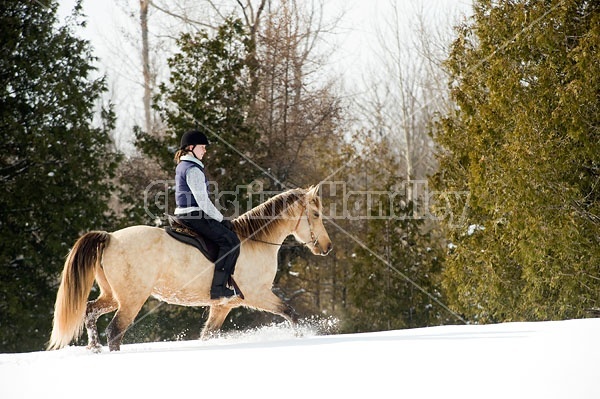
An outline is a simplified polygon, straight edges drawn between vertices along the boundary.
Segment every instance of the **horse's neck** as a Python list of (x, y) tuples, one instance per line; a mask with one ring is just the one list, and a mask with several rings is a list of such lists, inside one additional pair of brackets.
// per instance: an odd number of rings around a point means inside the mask
[[(298, 208), (288, 209), (277, 201), (266, 205), (267, 210), (275, 209), (278, 213), (273, 216), (268, 216), (268, 213), (263, 213), (264, 209), (259, 208), (241, 216), (240, 225), (238, 232), (252, 241), (268, 243), (278, 245), (282, 244), (286, 237), (293, 233), (303, 215)], [(268, 222), (260, 222), (265, 219), (273, 218)]]
[(280, 222), (280, 226), (273, 238), (274, 243), (281, 245), (287, 237), (293, 233), (293, 229), (297, 222), (297, 219), (287, 220)]
[(262, 244), (273, 249), (276, 253), (287, 237), (293, 233), (293, 230), (297, 224), (298, 220), (295, 218), (291, 220), (281, 220), (277, 221), (277, 228), (272, 231), (266, 236), (258, 238), (251, 238), (251, 242), (255, 245), (258, 244)]

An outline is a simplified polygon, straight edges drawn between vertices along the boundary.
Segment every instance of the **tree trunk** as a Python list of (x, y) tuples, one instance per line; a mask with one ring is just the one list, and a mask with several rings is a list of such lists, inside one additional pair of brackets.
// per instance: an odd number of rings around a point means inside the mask
[(144, 84), (144, 94), (143, 98), (145, 123), (144, 124), (146, 133), (150, 133), (152, 128), (151, 113), (151, 81), (150, 66), (149, 53), (148, 30), (148, 14), (149, 0), (140, 0), (140, 17), (142, 41), (142, 60)]

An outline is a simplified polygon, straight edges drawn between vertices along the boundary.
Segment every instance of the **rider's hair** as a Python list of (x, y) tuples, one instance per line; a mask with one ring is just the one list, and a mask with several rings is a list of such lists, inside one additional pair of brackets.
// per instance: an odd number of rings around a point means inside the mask
[(174, 160), (176, 164), (179, 164), (180, 162), (180, 158), (185, 155), (190, 153), (191, 151), (188, 149), (180, 149), (175, 153)]

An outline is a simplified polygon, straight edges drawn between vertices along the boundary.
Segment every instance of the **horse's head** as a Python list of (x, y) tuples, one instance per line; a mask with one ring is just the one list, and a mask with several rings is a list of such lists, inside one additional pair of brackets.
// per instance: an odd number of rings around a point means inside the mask
[(300, 241), (305, 242), (314, 254), (325, 256), (332, 250), (332, 243), (323, 224), (322, 211), (322, 204), (318, 192), (320, 186), (313, 186), (307, 190), (303, 200), (299, 205), (299, 218), (297, 226), (293, 234)]

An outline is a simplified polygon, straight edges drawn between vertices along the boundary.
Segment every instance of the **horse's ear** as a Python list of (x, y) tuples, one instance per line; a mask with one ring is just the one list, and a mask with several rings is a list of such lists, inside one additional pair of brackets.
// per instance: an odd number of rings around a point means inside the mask
[(309, 201), (313, 201), (316, 197), (317, 199), (319, 195), (320, 184), (316, 185), (317, 186), (314, 185), (309, 187), (307, 192), (307, 196), (309, 199)]

